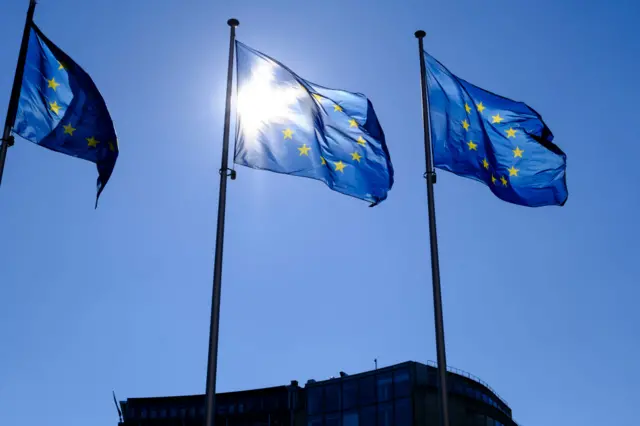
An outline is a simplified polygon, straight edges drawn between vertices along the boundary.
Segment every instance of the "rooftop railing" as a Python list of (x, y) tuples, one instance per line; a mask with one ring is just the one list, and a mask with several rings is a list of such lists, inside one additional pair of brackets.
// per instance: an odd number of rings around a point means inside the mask
[[(478, 377), (470, 373), (451, 366), (447, 366), (447, 371), (465, 377), (474, 381), (480, 384), (488, 389), (504, 404), (509, 407), (508, 402), (503, 398), (487, 383)], [(437, 368), (437, 363), (429, 360), (426, 364), (432, 367)]]

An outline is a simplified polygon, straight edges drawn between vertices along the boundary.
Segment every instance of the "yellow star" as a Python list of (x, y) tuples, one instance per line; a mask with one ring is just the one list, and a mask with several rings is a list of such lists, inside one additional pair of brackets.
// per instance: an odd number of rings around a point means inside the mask
[(63, 125), (64, 130), (64, 134), (68, 134), (71, 136), (73, 136), (73, 133), (76, 129), (70, 124), (66, 125)]
[(507, 138), (515, 138), (516, 132), (518, 130), (511, 128), (510, 128), (506, 130), (507, 136)]
[(350, 119), (349, 121), (350, 127), (358, 127), (358, 125), (355, 119)]
[(492, 175), (491, 178), (493, 184), (496, 184), (497, 179)]
[(489, 164), (486, 158), (484, 158), (483, 161), (483, 166), (486, 170), (487, 169), (489, 168)]
[(519, 149), (517, 146), (515, 150), (513, 150), (514, 156), (515, 157), (513, 158), (518, 157), (522, 158), (522, 154), (524, 153), (524, 150)]
[(113, 152), (115, 152), (115, 146), (113, 142), (109, 142), (109, 149)]
[(508, 169), (510, 177), (511, 176), (516, 176), (517, 178), (519, 170), (521, 169), (517, 169), (513, 166), (509, 169)]
[(288, 129), (283, 130), (284, 139), (292, 139), (293, 131), (291, 129), (287, 128)]
[(359, 136), (357, 140), (357, 143), (363, 146), (367, 145), (366, 144), (366, 143), (365, 139), (361, 136)]
[(58, 86), (60, 86), (60, 84), (55, 81), (55, 78), (50, 79), (52, 80), (47, 80), (48, 84), (48, 88), (52, 88), (55, 92), (56, 91)]
[(351, 155), (353, 160), (360, 162), (361, 158), (362, 158), (357, 152), (353, 152)]
[(334, 112), (341, 112), (343, 111), (340, 105), (336, 104), (334, 104)]
[(466, 102), (465, 105), (465, 109), (467, 113), (470, 113), (471, 112), (471, 108)]
[(507, 181), (505, 177), (503, 175), (500, 179), (504, 187), (505, 186), (506, 188), (507, 184)]
[(469, 131), (468, 130), (470, 126), (468, 122), (466, 121), (468, 120), (463, 120), (462, 123), (463, 127), (465, 131)]
[(505, 119), (501, 117), (500, 117), (499, 113), (494, 116), (492, 116), (492, 123), (500, 123)]
[(321, 163), (322, 165), (326, 165), (326, 161), (323, 156), (322, 158), (321, 156)]
[(56, 115), (59, 114), (60, 106), (58, 105), (56, 101), (49, 103), (51, 111), (53, 111)]
[(322, 101), (322, 96), (316, 93), (315, 92), (312, 96), (318, 101)]
[(86, 138), (89, 147), (97, 147), (97, 144), (100, 143), (98, 140), (96, 140), (93, 136), (89, 138)]
[(339, 162), (335, 162), (335, 170), (344, 173), (344, 170), (346, 166), (346, 164), (341, 161), (337, 161)]
[(468, 145), (470, 150), (476, 150), (477, 152), (477, 144), (476, 144), (472, 141), (470, 141), (466, 144)]
[(308, 156), (311, 149), (310, 147), (309, 147), (305, 144), (303, 144), (303, 146), (298, 148), (298, 149), (300, 152), (300, 156), (304, 155)]
[(485, 107), (482, 102), (481, 102), (477, 104), (477, 109), (481, 114), (484, 111)]
[(58, 61), (57, 61), (59, 65), (58, 70), (62, 70), (66, 69), (65, 65), (62, 62)]

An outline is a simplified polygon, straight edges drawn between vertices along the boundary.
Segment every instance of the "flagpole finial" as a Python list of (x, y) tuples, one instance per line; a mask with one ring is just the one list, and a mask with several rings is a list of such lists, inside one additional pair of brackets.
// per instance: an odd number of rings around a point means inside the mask
[(426, 32), (422, 30), (419, 30), (414, 33), (415, 37), (421, 39), (419, 38), (424, 38), (426, 36)]
[(236, 27), (239, 26), (239, 21), (237, 19), (233, 18), (232, 18), (227, 21), (227, 24), (232, 27)]

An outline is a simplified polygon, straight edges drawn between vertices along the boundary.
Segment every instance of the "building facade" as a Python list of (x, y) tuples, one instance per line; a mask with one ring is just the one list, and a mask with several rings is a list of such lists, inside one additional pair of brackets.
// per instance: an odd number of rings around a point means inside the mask
[[(305, 419), (303, 389), (299, 387), (297, 382), (292, 381), (290, 385), (235, 392), (222, 393), (216, 394), (216, 425), (225, 426), (305, 426)], [(120, 403), (122, 418), (119, 426), (200, 426), (204, 425), (205, 409), (205, 395), (192, 395), (190, 396), (179, 396), (140, 398), (130, 398)]]
[[(341, 372), (338, 377), (320, 381), (309, 380), (304, 388), (299, 387), (296, 380), (285, 386), (217, 394), (216, 399), (217, 408), (216, 425), (233, 426), (439, 426), (438, 383), (437, 370), (434, 365), (427, 365), (415, 362), (406, 362), (400, 364), (352, 375)], [(458, 370), (448, 372), (449, 405), (451, 426), (517, 426), (509, 406), (485, 383), (469, 374)], [(202, 426), (204, 419), (204, 395), (150, 398), (132, 398), (120, 403), (123, 415), (120, 426)]]
[[(347, 375), (341, 372), (340, 377), (322, 381), (309, 381), (305, 387), (306, 398), (307, 426), (439, 426), (438, 385), (437, 370), (434, 366), (411, 362), (406, 362), (392, 366), (354, 375)], [(450, 426), (518, 426), (512, 419), (511, 409), (497, 394), (481, 381), (466, 373), (459, 372), (449, 372), (448, 377)]]

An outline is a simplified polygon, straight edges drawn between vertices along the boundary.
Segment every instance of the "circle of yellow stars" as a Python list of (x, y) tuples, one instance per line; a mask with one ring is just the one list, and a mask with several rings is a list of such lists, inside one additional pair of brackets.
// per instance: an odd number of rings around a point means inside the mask
[[(50, 79), (45, 79), (47, 83), (47, 89), (51, 89), (56, 94), (58, 88), (62, 84), (55, 80), (55, 76)], [(57, 116), (59, 116), (62, 105), (58, 104), (56, 100), (52, 102), (48, 102), (49, 110)], [(101, 142), (93, 135), (85, 139), (87, 143), (87, 147), (96, 149)], [(70, 122), (61, 126), (64, 130), (63, 135), (67, 135), (73, 137), (76, 130)], [(63, 62), (57, 61), (58, 64), (57, 71), (66, 71), (67, 67)], [(109, 141), (108, 146), (110, 151), (115, 152), (117, 144), (115, 142)]]
[[(498, 180), (504, 187), (508, 187), (508, 179), (504, 176), (496, 177), (492, 172), (491, 177), (491, 183), (498, 186)], [(515, 139), (519, 131), (520, 130), (510, 127), (504, 130), (506, 139)], [(497, 112), (496, 114), (491, 116), (491, 124), (501, 124), (505, 119)], [(518, 158), (522, 159), (525, 151), (518, 146), (517, 146), (512, 151), (515, 159)], [(469, 151), (478, 151), (478, 144), (470, 139), (466, 143)], [(507, 170), (509, 173), (509, 177), (518, 177), (519, 169), (513, 165)], [(461, 120), (461, 125), (464, 131), (468, 132), (471, 126), (468, 119)], [(482, 114), (486, 107), (481, 101), (475, 105), (478, 113)], [(482, 167), (486, 170), (489, 170), (490, 164), (486, 157), (481, 160)], [(471, 114), (472, 108), (466, 101), (464, 107), (467, 114)]]
[[(349, 165), (341, 160), (336, 162), (332, 162), (334, 167), (334, 171), (344, 173), (345, 168)], [(309, 157), (312, 148), (305, 143), (301, 147), (297, 147), (300, 156), (305, 156)], [(294, 130), (290, 128), (286, 128), (282, 130), (283, 140), (294, 140)], [(351, 159), (354, 163), (360, 163), (364, 157), (357, 151), (351, 153)], [(366, 147), (367, 142), (361, 133), (355, 140), (356, 144), (362, 147)], [(348, 119), (349, 128), (354, 128), (359, 129), (359, 125), (356, 119), (352, 118)], [(321, 95), (314, 92), (312, 95), (314, 99), (320, 103), (327, 99)], [(342, 106), (332, 101), (333, 103), (333, 112), (344, 112)], [(321, 166), (327, 166), (327, 160), (322, 156), (320, 156)]]

